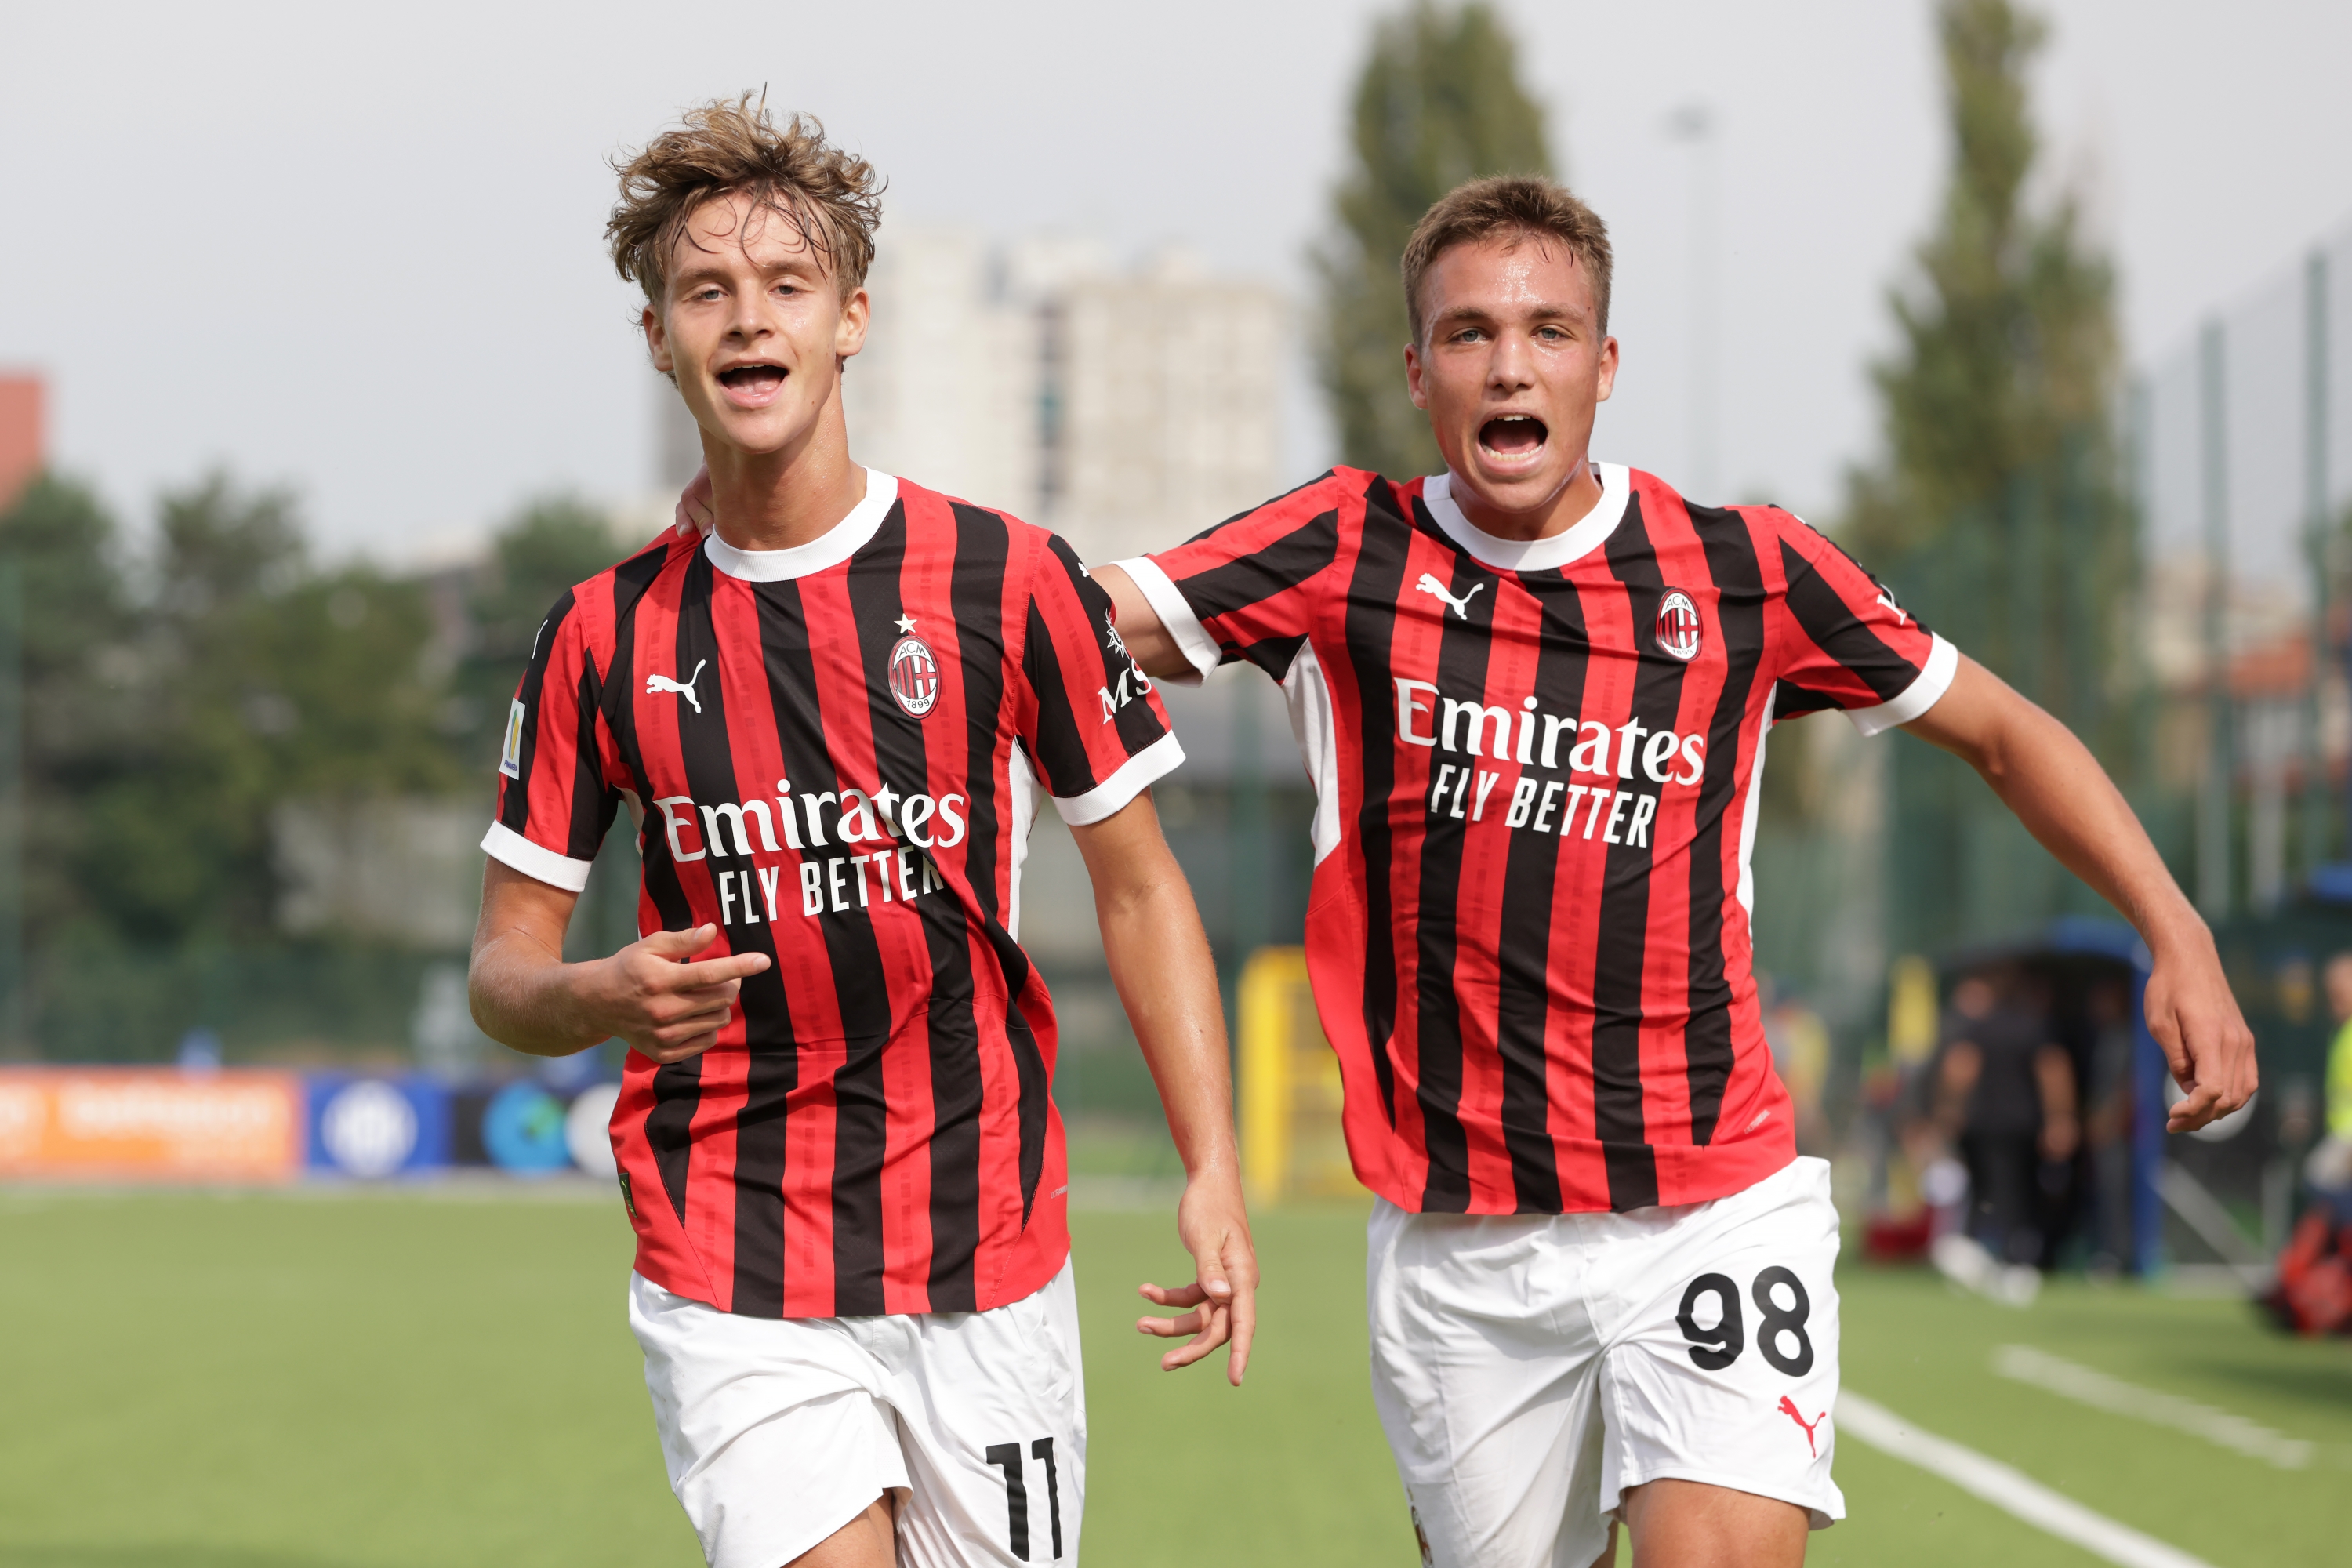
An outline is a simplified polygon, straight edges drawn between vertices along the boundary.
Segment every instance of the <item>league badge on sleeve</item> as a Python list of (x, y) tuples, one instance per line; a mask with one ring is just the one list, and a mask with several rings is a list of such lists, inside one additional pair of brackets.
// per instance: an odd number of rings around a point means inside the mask
[(510, 778), (520, 779), (520, 755), (527, 714), (525, 704), (519, 699), (511, 702), (499, 772)]
[(891, 649), (887, 678), (892, 695), (905, 713), (920, 720), (936, 706), (942, 680), (936, 656), (927, 643), (913, 634), (914, 618), (903, 616), (897, 623), (903, 635)]
[(1658, 648), (1674, 658), (1685, 662), (1695, 658), (1701, 649), (1702, 624), (1696, 605), (1688, 595), (1678, 589), (1669, 589), (1662, 599), (1656, 621), (1655, 637)]

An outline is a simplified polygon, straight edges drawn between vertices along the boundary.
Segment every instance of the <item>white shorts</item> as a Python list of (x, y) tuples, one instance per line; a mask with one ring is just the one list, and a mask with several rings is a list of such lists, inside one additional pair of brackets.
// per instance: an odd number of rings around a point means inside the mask
[(1706, 1203), (1622, 1213), (1494, 1216), (1414, 1215), (1378, 1201), (1369, 1226), (1368, 1290), (1374, 1400), (1423, 1537), (1424, 1561), (1444, 1568), (1591, 1568), (1625, 1490), (1657, 1479), (1682, 1479), (1780, 1499), (1807, 1509), (1817, 1530), (1843, 1516), (1843, 1499), (1831, 1476), (1833, 1438), (1828, 1416), (1838, 1389), (1838, 1301), (1832, 1276), (1840, 1239), (1826, 1162), (1801, 1158), (1739, 1194)]
[(954, 1568), (1076, 1562), (1084, 1491), (1086, 1426), (1074, 1272), (1067, 1263), (1050, 1283), (1028, 1298), (982, 1312), (774, 1320), (729, 1314), (631, 1276), (629, 1320), (641, 1347), (668, 1477), (713, 1568), (778, 1568), (823, 1542), (887, 1492), (896, 1492), (898, 1550), (901, 1568)]

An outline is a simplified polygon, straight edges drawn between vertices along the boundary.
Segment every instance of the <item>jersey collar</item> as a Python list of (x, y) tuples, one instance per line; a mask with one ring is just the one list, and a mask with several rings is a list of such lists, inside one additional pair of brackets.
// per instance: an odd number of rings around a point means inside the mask
[(774, 551), (746, 551), (724, 543), (714, 529), (705, 541), (705, 552), (713, 566), (728, 575), (751, 582), (782, 582), (810, 575), (846, 561), (874, 536), (897, 499), (898, 480), (894, 477), (868, 468), (865, 497), (852, 510), (823, 535), (804, 544)]
[(1451, 495), (1452, 476), (1449, 470), (1425, 479), (1423, 502), (1442, 531), (1460, 548), (1493, 571), (1534, 572), (1567, 567), (1601, 543), (1621, 521), (1630, 492), (1629, 472), (1623, 465), (1595, 463), (1593, 467), (1603, 486), (1601, 500), (1589, 512), (1563, 532), (1530, 542), (1510, 541), (1490, 535), (1471, 524)]

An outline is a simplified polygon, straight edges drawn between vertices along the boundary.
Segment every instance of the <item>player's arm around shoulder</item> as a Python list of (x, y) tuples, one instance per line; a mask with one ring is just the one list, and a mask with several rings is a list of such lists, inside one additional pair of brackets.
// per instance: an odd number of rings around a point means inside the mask
[(2153, 962), (2144, 1000), (2147, 1021), (2186, 1097), (2170, 1110), (2168, 1130), (2191, 1131), (2245, 1104), (2258, 1084), (2253, 1041), (2223, 973), (2210, 931), (2182, 893), (2124, 798), (2086, 748), (2065, 726), (1972, 660), (1961, 656), (1948, 689), (1927, 710), (1903, 727), (1969, 762), (2042, 845), (2125, 915), (2147, 942)]
[(562, 956), (564, 933), (579, 894), (537, 879), (494, 858), (486, 867), (481, 912), (472, 947), (468, 994), (474, 1018), (489, 1037), (527, 1054), (563, 1057), (618, 1037), (657, 1063), (675, 1063), (709, 1048), (728, 1022), (743, 978), (769, 967), (764, 953), (734, 954), (694, 962), (719, 936), (715, 925), (685, 931), (657, 931), (602, 959), (567, 964)]
[(1254, 1335), (1257, 1266), (1242, 1192), (1224, 1022), (1211, 952), (1188, 885), (1162, 836), (1148, 790), (1110, 816), (1071, 830), (1089, 871), (1109, 971), (1157, 1086), (1188, 1179), (1178, 1215), (1180, 1237), (1196, 1262), (1195, 1281), (1171, 1289), (1145, 1284), (1140, 1292), (1154, 1304), (1181, 1310), (1177, 1317), (1140, 1319), (1139, 1331), (1162, 1338), (1191, 1337), (1161, 1358), (1166, 1371), (1192, 1363), (1229, 1342), (1228, 1381), (1238, 1387), (1244, 1379)]

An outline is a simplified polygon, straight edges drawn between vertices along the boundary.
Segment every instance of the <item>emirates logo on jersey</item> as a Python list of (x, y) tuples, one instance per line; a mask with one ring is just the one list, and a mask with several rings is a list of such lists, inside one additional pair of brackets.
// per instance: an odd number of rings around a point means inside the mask
[(920, 720), (935, 707), (940, 692), (941, 678), (939, 664), (931, 648), (921, 638), (911, 635), (902, 637), (892, 648), (887, 675), (892, 695), (905, 713)]
[(1655, 638), (1659, 649), (1678, 659), (1687, 661), (1696, 657), (1702, 647), (1702, 624), (1698, 610), (1691, 596), (1680, 590), (1668, 590), (1661, 603), (1655, 626)]

